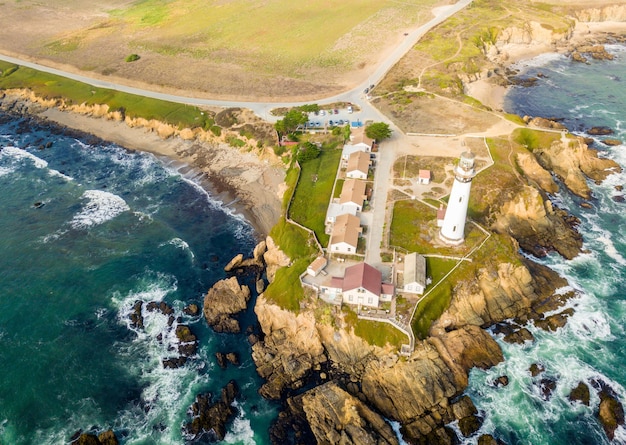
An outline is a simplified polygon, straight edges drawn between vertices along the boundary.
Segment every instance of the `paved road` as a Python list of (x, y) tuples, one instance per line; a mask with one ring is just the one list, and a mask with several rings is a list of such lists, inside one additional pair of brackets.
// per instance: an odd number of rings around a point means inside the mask
[(435, 17), (408, 35), (401, 44), (376, 69), (363, 83), (352, 90), (331, 97), (321, 98), (317, 101), (297, 102), (255, 102), (215, 100), (168, 94), (142, 89), (98, 79), (84, 75), (71, 73), (49, 67), (36, 63), (0, 54), (0, 59), (13, 63), (76, 80), (95, 86), (168, 101), (193, 105), (198, 105), (226, 107), (239, 107), (251, 109), (260, 117), (266, 120), (271, 121), (277, 119), (270, 114), (271, 109), (278, 107), (291, 107), (314, 102), (321, 104), (326, 104), (341, 101), (354, 103), (360, 107), (361, 111), (358, 116), (363, 122), (369, 119), (388, 122), (387, 118), (370, 105), (363, 92), (369, 85), (378, 83), (386, 74), (400, 59), (426, 32), (471, 3), (472, 0), (461, 0), (457, 3), (447, 7), (438, 8)]
[[(382, 268), (380, 253), (385, 225), (387, 196), (390, 189), (391, 171), (396, 156), (403, 152), (403, 147), (408, 144), (407, 137), (385, 116), (370, 104), (364, 91), (368, 87), (381, 81), (387, 73), (428, 31), (470, 4), (473, 0), (459, 0), (455, 5), (437, 8), (435, 17), (409, 34), (397, 48), (369, 75), (367, 80), (352, 90), (314, 101), (300, 102), (275, 102), (269, 103), (237, 101), (213, 100), (161, 93), (97, 79), (83, 75), (70, 73), (35, 63), (0, 54), (1, 60), (65, 77), (95, 86), (168, 101), (202, 106), (239, 107), (250, 109), (263, 119), (270, 122), (278, 119), (269, 113), (275, 107), (291, 107), (314, 102), (322, 105), (337, 102), (349, 102), (358, 106), (361, 110), (349, 115), (343, 110), (336, 118), (365, 121), (370, 120), (388, 123), (394, 132), (392, 137), (381, 145), (377, 158), (377, 167), (371, 204), (372, 210), (363, 216), (368, 225), (366, 261), (376, 267)], [(334, 115), (323, 118), (311, 116), (311, 120), (324, 122), (333, 119)]]

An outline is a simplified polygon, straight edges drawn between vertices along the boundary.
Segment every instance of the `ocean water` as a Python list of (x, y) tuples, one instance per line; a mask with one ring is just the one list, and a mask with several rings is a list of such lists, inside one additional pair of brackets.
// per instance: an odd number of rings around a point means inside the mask
[[(472, 370), (468, 392), (486, 419), (480, 433), (490, 433), (509, 444), (558, 445), (610, 443), (596, 418), (599, 400), (591, 382), (602, 380), (613, 389), (622, 403), (626, 405), (626, 205), (613, 199), (624, 194), (614, 187), (626, 184), (626, 173), (612, 175), (600, 185), (591, 184), (593, 194), (592, 209), (580, 208), (580, 200), (562, 188), (552, 199), (559, 206), (567, 209), (581, 220), (579, 229), (583, 235), (585, 252), (570, 262), (554, 254), (544, 259), (534, 259), (558, 271), (579, 295), (567, 304), (576, 310), (566, 326), (555, 333), (544, 332), (531, 324), (527, 327), (537, 339), (533, 344), (509, 345), (497, 338), (503, 349), (506, 361), (487, 371)], [(611, 45), (606, 48), (616, 57), (614, 61), (592, 61), (588, 64), (575, 63), (560, 55), (545, 55), (517, 65), (528, 76), (545, 75), (535, 86), (514, 88), (507, 96), (505, 109), (518, 114), (558, 118), (574, 133), (584, 135), (592, 126), (608, 126), (616, 131), (611, 137), (626, 141), (626, 47)], [(611, 158), (626, 168), (626, 146), (608, 147), (600, 142), (601, 136), (592, 148), (599, 150), (600, 156)], [(590, 407), (568, 401), (568, 394), (581, 381), (591, 388)], [(556, 380), (556, 388), (548, 401), (541, 393), (539, 381), (543, 378)], [(545, 373), (532, 378), (528, 369), (535, 362), (545, 367)], [(619, 427), (613, 443), (626, 445), (626, 429)], [(493, 380), (505, 374), (511, 380), (507, 387), (494, 387)], [(473, 438), (466, 443), (476, 443)]]
[[(113, 429), (124, 444), (186, 444), (181, 428), (189, 418), (187, 411), (197, 394), (210, 391), (217, 395), (226, 382), (235, 378), (242, 394), (236, 399), (238, 414), (226, 436), (226, 443), (269, 444), (268, 427), (277, 414), (276, 406), (257, 395), (260, 384), (245, 335), (213, 334), (202, 318), (185, 316), (182, 309), (190, 303), (202, 304), (203, 294), (218, 280), (224, 277), (223, 266), (237, 253), (251, 254), (255, 241), (252, 227), (173, 166), (147, 154), (130, 152), (118, 146), (74, 135), (59, 128), (48, 128), (23, 119), (0, 115), (0, 432), (1, 445), (68, 443), (74, 432)], [(184, 324), (188, 324), (200, 340), (197, 354), (180, 369), (164, 369), (162, 359), (177, 356), (174, 329), (163, 314), (143, 310), (145, 328), (131, 327), (129, 317), (136, 300), (167, 302)], [(242, 365), (221, 370), (213, 358), (216, 351), (237, 351)], [(244, 329), (255, 321), (250, 310), (241, 322)]]

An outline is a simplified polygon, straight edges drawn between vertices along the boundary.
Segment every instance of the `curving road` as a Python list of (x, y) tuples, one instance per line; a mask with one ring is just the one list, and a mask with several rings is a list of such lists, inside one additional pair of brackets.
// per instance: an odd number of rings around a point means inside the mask
[[(84, 75), (71, 73), (28, 61), (0, 54), (0, 59), (5, 61), (68, 78), (98, 87), (110, 89), (152, 98), (191, 105), (229, 107), (239, 107), (251, 109), (257, 115), (265, 120), (272, 121), (278, 119), (270, 114), (271, 109), (279, 107), (291, 107), (313, 102), (315, 101), (299, 102), (256, 102), (215, 100), (168, 94), (128, 86), (122, 84), (109, 82)], [(319, 99), (316, 103), (323, 104), (338, 102), (349, 102), (357, 105), (362, 109), (359, 118), (363, 121), (369, 120), (388, 121), (385, 117), (369, 104), (363, 92), (370, 84), (377, 84), (387, 73), (419, 40), (428, 31), (470, 4), (472, 0), (460, 0), (455, 4), (445, 7), (437, 8), (435, 17), (408, 35), (403, 41), (376, 69), (362, 84), (351, 90), (334, 96)]]
[[(435, 17), (406, 36), (402, 43), (368, 76), (368, 80), (351, 90), (329, 97), (319, 99), (315, 102), (322, 105), (337, 102), (348, 102), (360, 106), (360, 112), (348, 116), (351, 121), (357, 118), (364, 122), (370, 120), (388, 123), (394, 131), (392, 137), (387, 140), (378, 155), (377, 162), (377, 169), (374, 179), (372, 198), (370, 203), (371, 211), (362, 213), (362, 223), (368, 226), (366, 261), (383, 272), (388, 280), (390, 271), (381, 260), (381, 244), (383, 244), (383, 232), (387, 226), (386, 218), (387, 212), (386, 206), (393, 163), (397, 156), (404, 153), (412, 145), (404, 134), (385, 116), (370, 104), (364, 91), (368, 87), (381, 81), (387, 73), (428, 31), (470, 4), (473, 0), (459, 0), (456, 4), (435, 9)], [(204, 106), (235, 107), (247, 108), (266, 121), (275, 121), (277, 117), (272, 116), (270, 112), (275, 107), (291, 107), (314, 102), (255, 102), (214, 100), (167, 94), (104, 81), (83, 75), (75, 74), (0, 54), (0, 59), (16, 64), (68, 78), (98, 87), (184, 104)], [(343, 111), (339, 118), (345, 118)]]

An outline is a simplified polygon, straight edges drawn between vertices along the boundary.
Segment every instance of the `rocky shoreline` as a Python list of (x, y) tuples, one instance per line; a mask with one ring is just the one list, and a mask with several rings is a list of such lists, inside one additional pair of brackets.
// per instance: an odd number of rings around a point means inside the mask
[[(487, 264), (473, 281), (458, 284), (449, 307), (433, 326), (430, 337), (418, 343), (413, 354), (407, 359), (400, 358), (396, 352), (371, 346), (347, 330), (317, 323), (313, 311), (288, 312), (259, 296), (255, 305), (261, 332), (249, 336), (258, 373), (267, 381), (259, 391), (264, 397), (281, 401), (283, 408), (271, 431), (272, 443), (398, 443), (398, 438), (386, 419), (399, 422), (403, 437), (411, 444), (454, 444), (460, 439), (449, 424), (457, 421), (460, 435), (467, 438), (477, 431), (486, 413), (479, 413), (469, 397), (463, 394), (468, 382), (468, 373), (473, 367), (488, 368), (503, 360), (502, 351), (487, 329), (509, 342), (523, 343), (534, 339), (524, 325), (530, 320), (543, 329), (555, 331), (565, 324), (572, 309), (559, 310), (574, 293), (559, 292), (568, 283), (552, 270), (530, 261), (517, 259), (509, 263)], [(554, 208), (546, 197), (557, 186), (551, 176), (553, 172), (571, 192), (588, 201), (591, 197), (586, 180), (602, 181), (618, 165), (601, 159), (583, 143), (573, 144), (556, 144), (520, 161), (523, 172), (536, 186), (525, 186), (501, 203), (490, 225), (495, 232), (510, 234), (524, 251), (540, 256), (553, 249), (566, 258), (574, 258), (583, 246), (575, 222), (565, 211)], [(236, 314), (248, 305), (250, 292), (234, 275), (216, 284), (205, 296), (204, 316), (217, 332), (240, 332)], [(236, 385), (228, 385), (217, 400), (207, 394), (199, 396), (191, 411), (193, 419), (185, 429), (191, 438), (223, 439), (223, 429), (233, 418), (231, 406), (237, 394)], [(598, 380), (591, 387), (582, 382), (569, 394), (574, 403), (588, 403), (589, 391), (595, 390), (601, 400), (598, 415), (608, 437), (612, 438), (616, 426), (624, 423), (624, 408), (609, 385)], [(284, 257), (269, 238), (258, 245), (252, 259), (234, 258), (228, 273), (251, 267), (256, 275), (257, 289), (262, 292), (265, 274), (271, 282), (273, 269), (285, 264)], [(539, 364), (529, 372), (537, 378), (544, 397), (550, 398), (555, 383), (542, 376)], [(193, 335), (178, 324), (175, 330), (182, 345), (194, 343)], [(184, 348), (178, 356), (163, 366), (176, 366), (194, 354)], [(106, 443), (91, 434), (82, 434), (75, 443)], [(492, 436), (480, 436), (479, 444), (503, 443)], [(136, 310), (133, 322), (140, 328), (142, 305)], [(508, 378), (503, 376), (494, 385), (506, 385)], [(169, 317), (168, 308), (152, 307)], [(220, 419), (219, 424), (212, 423), (207, 419)], [(27, 106), (22, 115), (33, 112)]]

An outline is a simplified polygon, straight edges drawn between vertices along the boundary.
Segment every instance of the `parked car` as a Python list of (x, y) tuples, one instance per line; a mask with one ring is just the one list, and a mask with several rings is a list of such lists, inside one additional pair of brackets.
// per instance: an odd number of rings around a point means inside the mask
[(330, 126), (333, 126), (334, 125), (332, 120), (330, 120), (329, 123)]
[(323, 116), (326, 114), (325, 110), (320, 110), (319, 113), (322, 117)]
[(351, 114), (353, 111), (353, 110), (352, 106), (348, 106), (347, 108), (347, 112)]
[(364, 92), (365, 94), (369, 93), (369, 88), (365, 88)]
[(338, 114), (338, 109), (334, 109), (334, 114)]

